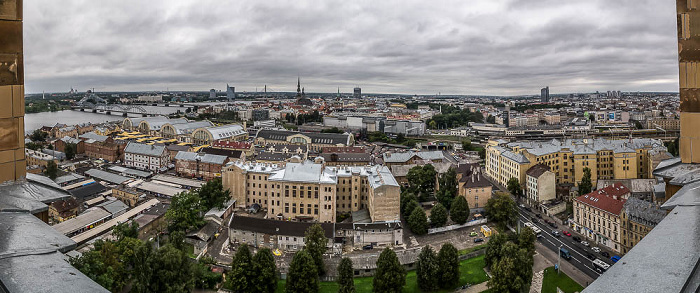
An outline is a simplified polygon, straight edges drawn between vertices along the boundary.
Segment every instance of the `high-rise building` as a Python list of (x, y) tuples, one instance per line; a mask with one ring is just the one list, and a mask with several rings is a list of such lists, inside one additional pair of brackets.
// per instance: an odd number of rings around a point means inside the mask
[(359, 87), (355, 87), (353, 91), (353, 98), (361, 98), (361, 88)]
[(228, 102), (232, 102), (236, 97), (235, 91), (235, 87), (230, 87), (227, 83), (227, 96), (226, 94), (227, 100)]
[(216, 97), (216, 90), (214, 89), (210, 89), (209, 94), (209, 98), (211, 99), (215, 99)]
[(549, 92), (549, 88), (548, 86), (546, 87), (541, 89), (541, 102), (546, 103), (550, 101)]
[(24, 156), (24, 87), (23, 42), (21, 10), (21, 1), (4, 1), (0, 6), (0, 33), (2, 37), (0, 41), (0, 105), (4, 106), (0, 108), (0, 182), (16, 180), (26, 176), (26, 162)]

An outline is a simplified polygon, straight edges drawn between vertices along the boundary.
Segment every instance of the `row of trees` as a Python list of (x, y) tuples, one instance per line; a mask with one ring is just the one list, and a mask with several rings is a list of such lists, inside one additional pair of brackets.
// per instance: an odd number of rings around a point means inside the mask
[(435, 115), (426, 121), (428, 127), (432, 129), (443, 129), (468, 125), (469, 122), (476, 122), (480, 123), (483, 122), (483, 115), (479, 112), (471, 112), (467, 109), (460, 109), (456, 107), (448, 105), (440, 105), (441, 114)]
[(215, 178), (202, 185), (199, 189), (182, 192), (172, 197), (170, 206), (166, 213), (166, 218), (169, 224), (168, 229), (170, 232), (179, 231), (187, 231), (191, 229), (199, 227), (204, 224), (203, 217), (205, 212), (213, 208), (223, 208), (226, 201), (230, 198), (228, 189), (224, 191), (221, 178)]
[(243, 293), (250, 292), (265, 292), (270, 293), (274, 292), (277, 286), (277, 269), (274, 256), (269, 248), (261, 248), (253, 257), (247, 245), (243, 244), (238, 249), (233, 258), (232, 265), (232, 269), (227, 275), (225, 287), (235, 292)]
[(459, 259), (457, 250), (451, 243), (445, 243), (437, 254), (431, 247), (426, 245), (421, 251), (418, 257), (416, 272), (418, 286), (422, 291), (427, 292), (434, 291), (440, 289), (451, 289), (458, 285), (460, 275), (459, 272)]
[(71, 258), (69, 261), (74, 267), (105, 288), (113, 292), (119, 292), (130, 283), (134, 292), (190, 292), (193, 288), (214, 289), (217, 283), (221, 282), (221, 275), (211, 272), (210, 265), (215, 262), (210, 258), (204, 258), (198, 262), (192, 262), (184, 250), (184, 233), (171, 237), (166, 245), (157, 248), (151, 240), (145, 242), (138, 239), (138, 224), (132, 222), (119, 224), (112, 230), (116, 240), (99, 240), (94, 243), (94, 249), (84, 253), (79, 257)]
[[(425, 212), (415, 196), (411, 193), (407, 193), (406, 195), (402, 196), (401, 201), (400, 208), (402, 215), (406, 221), (409, 228), (413, 233), (420, 235), (426, 234), (429, 228), (428, 219)], [(447, 208), (439, 202), (432, 208), (430, 216), (430, 223), (434, 226), (439, 227), (444, 226), (447, 222), (448, 216), (454, 222), (458, 224), (464, 224), (468, 219), (470, 212), (467, 201), (464, 197), (458, 196), (452, 203), (448, 215)]]

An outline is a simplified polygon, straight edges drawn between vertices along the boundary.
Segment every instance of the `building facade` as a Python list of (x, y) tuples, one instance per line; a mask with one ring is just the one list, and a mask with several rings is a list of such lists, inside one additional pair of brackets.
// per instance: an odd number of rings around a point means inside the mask
[(575, 230), (594, 243), (602, 245), (618, 253), (623, 251), (622, 242), (622, 222), (620, 216), (623, 206), (630, 194), (629, 189), (623, 185), (615, 184), (609, 186), (578, 197), (574, 199), (573, 206), (574, 216), (572, 225)]
[(355, 167), (327, 166), (323, 164), (307, 162), (291, 162), (282, 167), (272, 164), (234, 162), (227, 165), (222, 173), (224, 188), (231, 190), (231, 195), (238, 205), (250, 206), (256, 204), (267, 211), (268, 219), (289, 219), (301, 221), (335, 222), (337, 213), (349, 213), (363, 209), (367, 209), (373, 222), (399, 221), (399, 208), (400, 187), (387, 167), (379, 166)]
[(479, 210), (485, 207), (492, 194), (492, 185), (484, 175), (482, 169), (479, 164), (465, 164), (457, 166), (456, 173), (458, 185), (458, 195), (466, 198), (470, 210)]
[(621, 215), (622, 243), (622, 253), (626, 253), (640, 241), (665, 217), (666, 213), (658, 205), (633, 197), (628, 198), (623, 207)]
[(529, 169), (526, 173), (526, 190), (525, 194), (528, 202), (531, 205), (537, 205), (556, 199), (556, 182), (554, 173), (550, 171), (550, 169), (547, 165), (541, 164), (537, 164)]
[(216, 177), (220, 177), (223, 167), (230, 159), (226, 156), (179, 151), (175, 157), (175, 164), (176, 172), (181, 176), (194, 177), (198, 177), (208, 181)]
[(137, 204), (141, 195), (146, 195), (133, 188), (121, 185), (123, 186), (118, 186), (112, 189), (112, 196), (118, 199), (126, 204), (131, 208), (135, 207)]
[(166, 167), (170, 164), (170, 158), (169, 153), (164, 146), (142, 144), (138, 143), (130, 142), (124, 150), (124, 164), (129, 167), (144, 170), (158, 171)]

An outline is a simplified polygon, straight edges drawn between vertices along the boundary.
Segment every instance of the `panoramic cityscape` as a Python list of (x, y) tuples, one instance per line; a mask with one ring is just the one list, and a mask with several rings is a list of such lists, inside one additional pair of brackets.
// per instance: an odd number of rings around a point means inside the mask
[(176, 1), (94, 3), (0, 0), (0, 123), (0, 292), (543, 292), (700, 292), (700, 66), (700, 4), (690, 0), (626, 2), (586, 1), (534, 3), (519, 1), (345, 3), (336, 1), (314, 2), (227, 3)]

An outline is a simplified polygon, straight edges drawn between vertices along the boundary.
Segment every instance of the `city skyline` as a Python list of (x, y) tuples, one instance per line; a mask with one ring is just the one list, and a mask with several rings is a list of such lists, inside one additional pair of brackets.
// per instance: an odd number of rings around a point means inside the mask
[(338, 87), (349, 93), (356, 84), (369, 93), (472, 95), (537, 95), (540, 88), (549, 85), (553, 93), (590, 92), (610, 90), (678, 92), (678, 82), (676, 37), (673, 5), (649, 1), (645, 3), (592, 1), (564, 3), (552, 2), (532, 4), (519, 1), (500, 2), (486, 1), (466, 4), (455, 2), (439, 5), (419, 3), (403, 4), (399, 12), (394, 2), (366, 5), (351, 3), (327, 2), (319, 5), (308, 3), (266, 3), (243, 2), (230, 7), (215, 2), (193, 3), (152, 3), (122, 2), (94, 3), (36, 1), (26, 3), (25, 12), (26, 81), (27, 93), (66, 92), (72, 87), (82, 90), (93, 88), (97, 91), (153, 91), (164, 90), (205, 91), (229, 83), (240, 91), (253, 91), (266, 85), (271, 92), (294, 92), (296, 76), (300, 76), (308, 92), (336, 92)]

